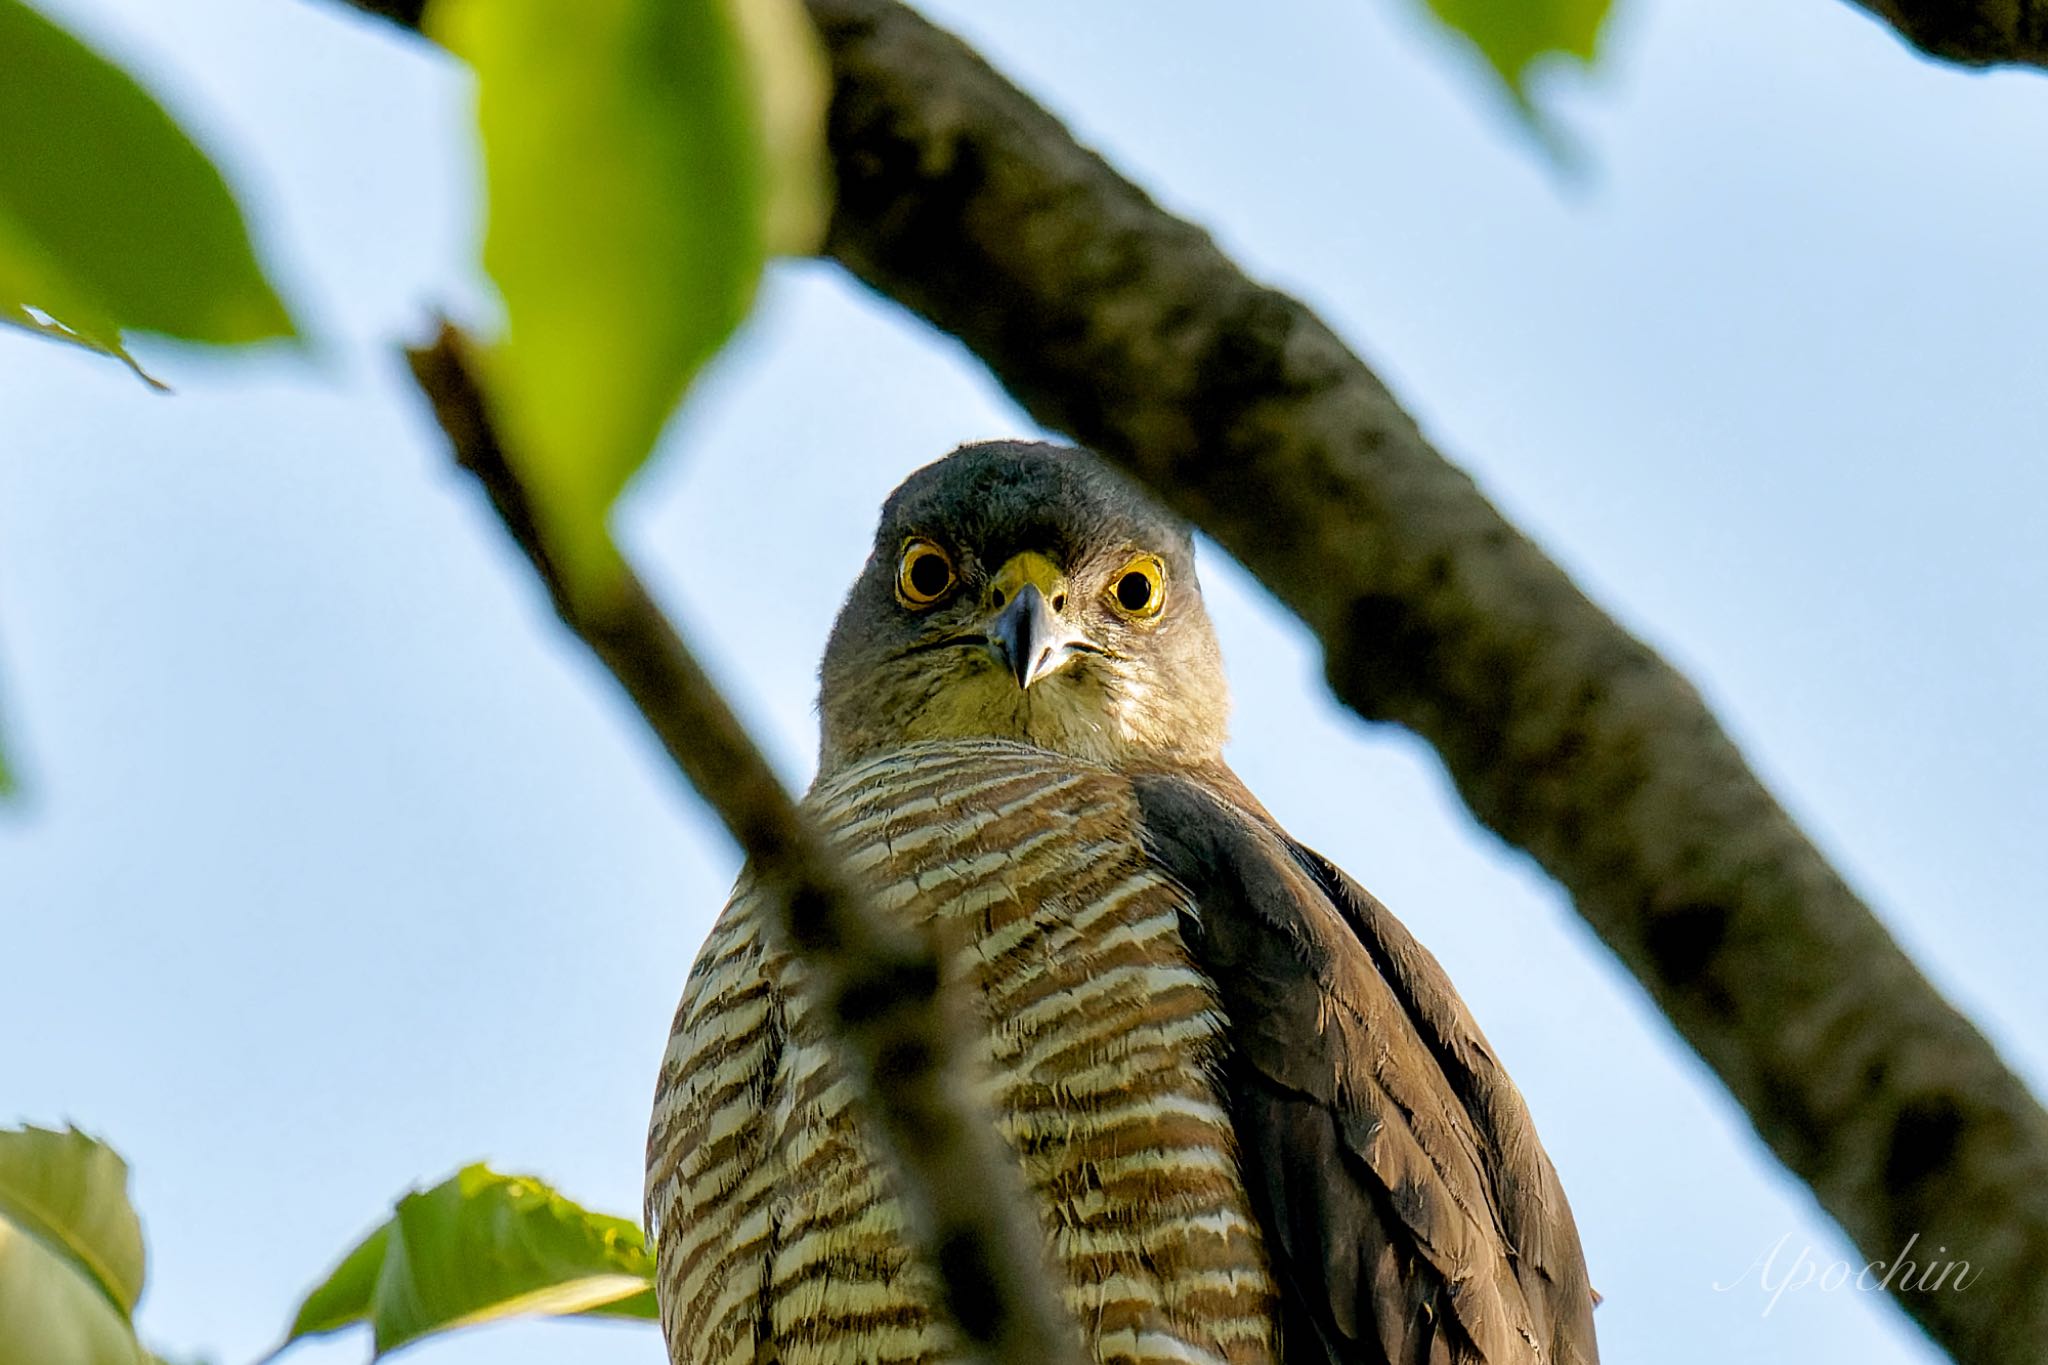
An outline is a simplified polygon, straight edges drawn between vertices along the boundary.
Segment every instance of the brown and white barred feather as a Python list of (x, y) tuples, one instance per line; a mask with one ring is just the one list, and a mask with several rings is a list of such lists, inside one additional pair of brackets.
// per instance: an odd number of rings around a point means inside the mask
[[(1223, 1021), (1211, 983), (1189, 958), (1180, 930), (1189, 895), (1146, 856), (1131, 784), (1114, 773), (1026, 746), (991, 741), (919, 744), (888, 752), (822, 779), (805, 804), (886, 911), (932, 927), (948, 980), (973, 993), (987, 1026), (977, 1042), (997, 1119), (1036, 1194), (1065, 1298), (1099, 1361), (1250, 1362), (1276, 1358), (1277, 1293), (1244, 1183), (1223, 1084)], [(934, 1288), (901, 1243), (901, 1216), (851, 1122), (838, 1060), (797, 987), (796, 967), (766, 940), (762, 903), (744, 877), (691, 972), (662, 1067), (649, 1142), (648, 1219), (657, 1245), (664, 1334), (675, 1365), (947, 1360), (950, 1331), (927, 1311)]]

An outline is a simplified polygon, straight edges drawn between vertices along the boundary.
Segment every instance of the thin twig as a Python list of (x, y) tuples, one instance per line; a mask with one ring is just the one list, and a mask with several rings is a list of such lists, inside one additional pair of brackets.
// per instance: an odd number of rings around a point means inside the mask
[(932, 949), (919, 937), (892, 932), (848, 881), (674, 627), (629, 569), (601, 591), (578, 589), (559, 574), (524, 486), (504, 452), (462, 334), (444, 323), (432, 345), (407, 351), (408, 362), (461, 466), (479, 481), (503, 525), (543, 582), (561, 619), (619, 682), (679, 769), (744, 850), (762, 887), (776, 888), (782, 935), (815, 979), (863, 1092), (860, 1102), (879, 1123), (896, 1166), (894, 1184), (921, 1248), (938, 1274), (950, 1316), (982, 1358), (1013, 1365), (1073, 1360), (1080, 1336), (1045, 1277), (1042, 1232), (1024, 1201), (1015, 1160), (962, 1082), (965, 1071)]

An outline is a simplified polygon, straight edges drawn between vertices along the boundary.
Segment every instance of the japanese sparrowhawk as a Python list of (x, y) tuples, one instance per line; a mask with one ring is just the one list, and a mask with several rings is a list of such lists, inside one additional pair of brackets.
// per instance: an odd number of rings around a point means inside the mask
[[(1041, 1221), (1058, 1284), (1089, 1359), (1197, 1362), (1369, 1362), (1374, 1365), (1593, 1365), (1592, 1298), (1573, 1217), (1519, 1095), (1437, 963), (1384, 908), (1333, 864), (1291, 839), (1221, 761), (1228, 695), (1186, 528), (1091, 455), (1060, 447), (1001, 443), (969, 446), (913, 474), (885, 503), (872, 553), (838, 616), (821, 668), (822, 762), (805, 807), (879, 907), (932, 935), (946, 982), (981, 1023), (973, 1046)], [(957, 1345), (926, 1268), (904, 1249), (901, 1216), (852, 1116), (836, 1053), (745, 874), (690, 973), (662, 1068), (649, 1143), (648, 1199), (664, 1328), (675, 1365), (947, 1360)]]

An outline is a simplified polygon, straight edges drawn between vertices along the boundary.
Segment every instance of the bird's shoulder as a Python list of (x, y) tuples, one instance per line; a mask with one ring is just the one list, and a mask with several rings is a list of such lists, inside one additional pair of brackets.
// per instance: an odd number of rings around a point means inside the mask
[(1234, 1059), (1228, 1083), (1247, 1176), (1288, 1301), (1289, 1361), (1593, 1362), (1592, 1295), (1571, 1213), (1520, 1095), (1438, 962), (1381, 903), (1327, 859), (1292, 838), (1226, 767), (1137, 772), (1131, 778), (1144, 844), (1189, 897), (1188, 946), (1219, 988)]

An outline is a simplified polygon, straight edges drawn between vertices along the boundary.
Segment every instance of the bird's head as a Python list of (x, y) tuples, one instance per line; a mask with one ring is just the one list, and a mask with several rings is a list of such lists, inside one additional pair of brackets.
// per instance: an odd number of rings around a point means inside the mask
[(1228, 702), (1220, 656), (1195, 573), (1192, 541), (1185, 526), (1093, 456), (1070, 448), (1016, 442), (970, 445), (914, 473), (887, 499), (872, 552), (838, 616), (821, 667), (822, 768), (827, 771), (874, 750), (914, 740), (1000, 737), (1108, 764), (1214, 761), (1223, 743)]

